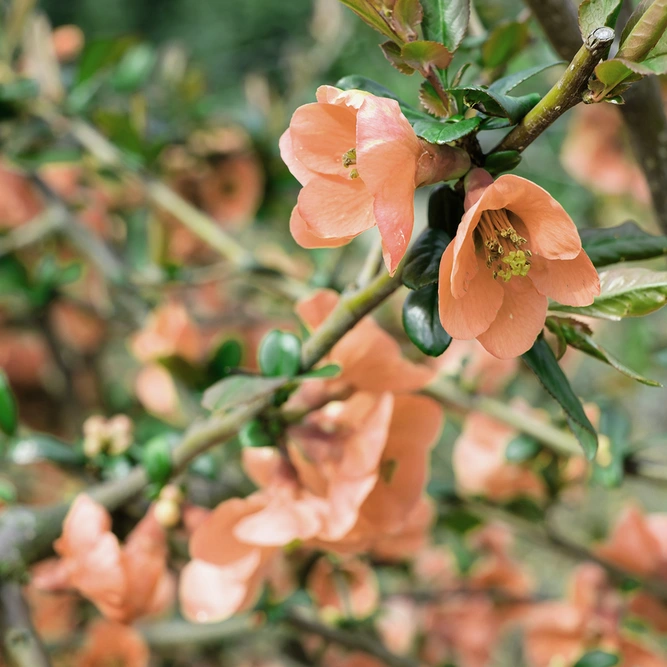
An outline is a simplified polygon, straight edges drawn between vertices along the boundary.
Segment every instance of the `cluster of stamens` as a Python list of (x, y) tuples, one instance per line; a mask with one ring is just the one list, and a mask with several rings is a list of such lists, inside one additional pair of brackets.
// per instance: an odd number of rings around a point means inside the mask
[[(342, 159), (342, 164), (346, 169), (356, 164), (356, 148), (352, 148), (343, 154)], [(350, 178), (355, 179), (359, 177), (358, 170), (355, 168), (350, 171)]]
[(486, 253), (486, 267), (493, 270), (493, 279), (498, 277), (507, 282), (514, 276), (525, 277), (528, 273), (531, 265), (529, 259), (532, 255), (531, 250), (520, 248), (526, 244), (527, 240), (518, 234), (510, 222), (506, 210), (488, 210), (483, 213), (476, 231), (480, 238)]

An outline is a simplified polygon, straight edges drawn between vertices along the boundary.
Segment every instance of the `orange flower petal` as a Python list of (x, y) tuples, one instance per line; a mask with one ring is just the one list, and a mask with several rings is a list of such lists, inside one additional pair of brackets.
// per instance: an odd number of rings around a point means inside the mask
[(297, 244), (304, 248), (315, 248), (338, 247), (348, 244), (355, 236), (347, 237), (323, 238), (314, 234), (299, 212), (298, 206), (295, 206), (290, 217), (290, 232)]
[(289, 127), (280, 138), (279, 142), (279, 146), (281, 157), (293, 175), (299, 182), (303, 186), (314, 177), (314, 173), (299, 161), (296, 156), (294, 150), (291, 132)]
[(595, 268), (583, 249), (577, 257), (571, 260), (549, 260), (539, 257), (533, 258), (528, 276), (539, 293), (549, 297), (563, 304), (573, 306), (589, 306), (600, 292), (599, 276)]

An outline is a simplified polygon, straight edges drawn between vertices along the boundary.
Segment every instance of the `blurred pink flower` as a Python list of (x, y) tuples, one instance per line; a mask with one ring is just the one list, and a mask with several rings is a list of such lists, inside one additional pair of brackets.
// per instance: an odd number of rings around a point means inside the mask
[(113, 665), (119, 667), (148, 667), (150, 656), (149, 648), (139, 632), (130, 626), (98, 619), (88, 625), (86, 642), (78, 657), (75, 667), (99, 667), (103, 665)]

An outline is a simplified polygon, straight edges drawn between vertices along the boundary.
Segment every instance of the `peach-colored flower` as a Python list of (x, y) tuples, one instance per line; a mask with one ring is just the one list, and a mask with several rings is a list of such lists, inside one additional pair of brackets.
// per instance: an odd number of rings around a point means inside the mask
[(300, 107), (294, 114), (289, 128), (280, 139), (281, 155), (290, 170), (303, 186), (290, 221), (290, 229), (296, 241), (304, 247), (330, 247), (343, 245), (367, 229), (377, 225), (381, 235), (386, 266), (392, 274), (404, 255), (411, 237), (414, 220), (414, 191), (416, 187), (463, 175), (470, 165), (467, 154), (447, 146), (435, 147), (418, 139), (396, 101), (355, 90), (345, 91), (329, 86), (321, 86), (317, 92), (317, 102)]
[(206, 343), (202, 334), (190, 317), (185, 306), (175, 301), (169, 301), (154, 311), (149, 317), (143, 329), (132, 338), (131, 345), (132, 351), (136, 358), (142, 362), (147, 363), (174, 356), (178, 356), (191, 363), (196, 364), (201, 360), (206, 351)]
[(278, 550), (272, 547), (263, 547), (241, 541), (236, 534), (236, 529), (240, 521), (265, 507), (265, 500), (256, 494), (245, 499), (231, 499), (220, 504), (196, 529), (190, 541), (190, 552), (192, 559), (182, 570), (179, 591), (183, 614), (192, 621), (207, 622), (223, 620), (238, 612), (252, 607), (258, 596), (267, 570)]
[(148, 667), (150, 656), (149, 648), (138, 631), (127, 625), (101, 620), (96, 620), (91, 623), (87, 631), (87, 643), (78, 658), (77, 667), (105, 667), (106, 665), (118, 667)]
[(19, 226), (29, 221), (38, 215), (44, 209), (43, 204), (36, 191), (26, 176), (4, 164), (0, 164), (0, 229), (11, 229)]
[(621, 632), (622, 604), (620, 597), (609, 586), (605, 572), (598, 565), (584, 564), (577, 569), (573, 577), (569, 599), (562, 602), (547, 602), (535, 605), (526, 617), (525, 652), (530, 667), (548, 667), (558, 660), (566, 664), (573, 664), (583, 653), (596, 648), (617, 653), (622, 663), (636, 667), (665, 667), (667, 663), (643, 645), (631, 639)]
[(63, 25), (54, 29), (52, 35), (53, 48), (57, 59), (61, 62), (68, 62), (74, 60), (82, 50), (85, 40), (83, 32), (77, 25)]
[[(60, 564), (68, 585), (93, 602), (108, 619), (120, 622), (129, 622), (140, 617), (161, 613), (171, 604), (174, 596), (174, 581), (167, 568), (167, 550), (165, 534), (149, 512), (130, 534), (122, 548), (117, 538), (111, 531), (111, 517), (103, 507), (84, 494), (80, 494), (73, 503), (64, 522), (62, 535), (54, 544), (54, 549), (61, 558)], [(36, 585), (49, 587), (50, 582), (36, 578)]]
[(385, 646), (391, 651), (398, 654), (408, 654), (412, 648), (419, 631), (420, 619), (419, 610), (415, 602), (408, 598), (395, 596), (386, 600), (382, 605), (380, 614), (376, 621), (376, 626)]
[(180, 423), (182, 418), (178, 389), (170, 373), (162, 366), (158, 364), (150, 364), (140, 369), (135, 382), (135, 392), (137, 397), (147, 411), (152, 413), (170, 423)]
[(518, 435), (515, 430), (482, 413), (472, 412), (466, 419), (463, 431), (455, 443), (452, 459), (458, 489), (465, 495), (481, 495), (496, 501), (507, 501), (524, 495), (539, 500), (545, 497), (546, 489), (543, 481), (530, 469), (521, 465), (508, 462), (506, 458), (507, 445)]
[(53, 303), (49, 310), (49, 317), (55, 333), (60, 341), (81, 354), (91, 354), (98, 350), (104, 338), (106, 331), (105, 323), (94, 314), (69, 301), (61, 300)]
[[(416, 391), (422, 388), (436, 376), (432, 369), (411, 362), (403, 358), (398, 343), (371, 318), (366, 316), (336, 343), (327, 357), (328, 362), (338, 364), (342, 370), (340, 375), (326, 384), (328, 394), (336, 395), (351, 390), (377, 392), (390, 391), (396, 393)], [(341, 297), (333, 290), (320, 290), (311, 297), (300, 302), (296, 308), (297, 315), (311, 331), (320, 326), (335, 308)], [(323, 382), (306, 383), (311, 387), (323, 389)]]
[(466, 340), (476, 338), (492, 354), (500, 358), (516, 357), (530, 349), (545, 323), (548, 297), (570, 306), (588, 306), (599, 293), (599, 280), (596, 270), (583, 250), (577, 229), (565, 211), (545, 190), (525, 179), (512, 175), (504, 175), (495, 180), (483, 169), (475, 169), (467, 177), (466, 211), (453, 241), (444, 252), (440, 268), (440, 316), (444, 327), (453, 338)]
[(21, 388), (35, 388), (41, 386), (48, 375), (52, 364), (51, 356), (44, 338), (37, 332), (26, 330), (5, 329), (0, 331), (0, 367), (4, 370), (12, 385)]
[(561, 162), (568, 173), (578, 182), (600, 193), (607, 195), (630, 195), (642, 203), (648, 203), (650, 199), (650, 192), (643, 172), (633, 159), (631, 147), (625, 138), (622, 118), (619, 110), (608, 104), (595, 104), (591, 105), (580, 105), (573, 110), (566, 138), (562, 145)]
[(355, 558), (348, 558), (337, 564), (323, 556), (315, 563), (308, 576), (306, 587), (322, 615), (330, 621), (343, 617), (360, 619), (367, 618), (376, 610), (379, 600), (379, 586), (374, 570), (367, 563)]
[(432, 365), (446, 376), (458, 376), (463, 386), (479, 393), (488, 394), (497, 394), (508, 384), (518, 371), (518, 360), (513, 358), (507, 359), (500, 359), (489, 353), (476, 339), (470, 340), (454, 340), (443, 355), (433, 361)]

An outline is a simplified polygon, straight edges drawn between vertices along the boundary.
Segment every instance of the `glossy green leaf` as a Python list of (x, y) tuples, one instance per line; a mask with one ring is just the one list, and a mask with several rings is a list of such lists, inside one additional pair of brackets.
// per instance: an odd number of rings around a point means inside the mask
[(263, 398), (273, 393), (288, 382), (287, 378), (275, 378), (256, 376), (236, 375), (225, 378), (214, 384), (205, 391), (202, 398), (202, 406), (209, 411), (227, 411)]
[(520, 152), (515, 150), (506, 150), (492, 153), (486, 157), (484, 167), (490, 174), (495, 175), (515, 169), (520, 163), (522, 159), (522, 156)]
[(406, 333), (410, 339), (424, 354), (435, 357), (440, 356), (449, 346), (452, 340), (451, 336), (444, 330), (440, 321), (438, 309), (438, 286), (434, 284), (409, 293), (404, 303), (403, 310), (403, 323)]
[(537, 377), (545, 389), (563, 408), (569, 426), (581, 445), (586, 456), (590, 461), (594, 458), (597, 451), (598, 442), (597, 435), (593, 426), (586, 415), (579, 399), (573, 391), (567, 378), (560, 367), (550, 347), (541, 334), (531, 349), (522, 356), (525, 362)]
[(600, 274), (601, 293), (590, 306), (574, 307), (557, 304), (551, 304), (550, 309), (555, 311), (612, 320), (620, 320), (626, 317), (640, 317), (655, 312), (667, 304), (667, 272), (656, 272), (645, 268), (621, 267), (605, 271)]
[(164, 435), (160, 435), (155, 437), (145, 444), (142, 454), (142, 463), (145, 469), (149, 482), (158, 485), (163, 485), (168, 480), (172, 473), (172, 468), (171, 453), (172, 445), (171, 438)]
[(259, 367), (263, 375), (269, 377), (293, 377), (297, 375), (300, 367), (301, 341), (297, 336), (291, 333), (274, 330), (266, 335), (259, 345), (258, 358)]
[(18, 422), (18, 415), (17, 406), (9, 383), (4, 371), (0, 368), (0, 430), (7, 435), (13, 435), (16, 430)]
[(435, 120), (423, 120), (417, 121), (414, 125), (414, 130), (417, 135), (430, 143), (437, 144), (444, 144), (453, 142), (476, 131), (479, 127), (481, 123), (481, 119), (477, 116), (475, 117), (461, 120), (457, 122), (442, 122)]
[(548, 317), (546, 323), (548, 328), (568, 345), (611, 366), (628, 377), (648, 386), (661, 387), (660, 383), (649, 379), (637, 373), (625, 365), (593, 339), (591, 329), (585, 324), (571, 318)]
[(373, 6), (373, 3), (368, 0), (340, 0), (341, 3), (349, 8), (354, 12), (365, 22), (374, 29), (388, 37), (393, 39), (395, 35), (381, 15), (379, 11)]
[(558, 61), (548, 64), (535, 66), (527, 69), (516, 72), (500, 78), (495, 81), (489, 86), (489, 90), (499, 94), (506, 95), (521, 84), (527, 81), (537, 75), (552, 67), (565, 64), (564, 61)]
[(520, 434), (508, 443), (505, 452), (505, 457), (508, 462), (515, 463), (521, 463), (533, 459), (541, 451), (542, 447), (538, 441), (531, 437), (525, 434)]
[(7, 455), (9, 460), (17, 464), (26, 465), (41, 461), (49, 461), (61, 465), (77, 467), (82, 466), (86, 463), (86, 458), (81, 448), (70, 445), (48, 434), (36, 433), (29, 436), (13, 439), (9, 446)]
[(470, 106), (479, 110), (488, 115), (507, 118), (514, 123), (518, 122), (540, 101), (541, 97), (537, 92), (518, 97), (501, 94), (482, 86), (468, 86), (449, 90), (453, 93), (460, 92), (463, 96), (464, 101)]
[(622, 5), (622, 0), (584, 0), (579, 7), (579, 24), (583, 40), (586, 41), (591, 34), (598, 28), (603, 27), (607, 27), (614, 28)]
[(157, 62), (157, 54), (155, 48), (148, 44), (138, 44), (126, 52), (117, 65), (111, 79), (111, 83), (115, 89), (121, 92), (133, 92), (137, 90), (146, 83)]
[(634, 222), (627, 222), (616, 227), (601, 229), (586, 229), (580, 230), (582, 245), (595, 267), (602, 267), (622, 262), (641, 260), (667, 255), (667, 236), (658, 236), (647, 233)]
[(470, 13), (470, 5), (469, 0), (421, 0), (423, 11), (422, 29), (425, 39), (442, 43), (452, 54), (458, 48), (466, 34)]
[(455, 238), (459, 225), (464, 214), (464, 202), (462, 196), (451, 187), (443, 184), (436, 187), (432, 190), (429, 198), (428, 211), (428, 228), (441, 230), (445, 232), (449, 238)]
[(266, 430), (263, 423), (259, 420), (255, 419), (243, 425), (239, 432), (238, 437), (242, 447), (250, 448), (263, 447), (268, 447), (274, 445), (274, 440)]
[(572, 667), (613, 667), (618, 664), (620, 660), (618, 656), (614, 654), (598, 650), (597, 650), (586, 653)]
[(451, 241), (451, 237), (444, 230), (427, 228), (419, 237), (407, 256), (402, 278), (404, 285), (412, 290), (418, 290), (424, 287), (438, 282), (440, 262), (445, 250)]
[(212, 373), (218, 377), (223, 377), (229, 374), (232, 369), (236, 368), (240, 365), (243, 355), (243, 348), (240, 342), (234, 339), (224, 341), (220, 344), (213, 354), (209, 363), (209, 367)]
[(398, 102), (402, 112), (410, 122), (414, 124), (418, 120), (431, 119), (430, 116), (410, 106), (388, 89), (374, 81), (365, 77), (357, 75), (350, 75), (340, 79), (335, 86), (344, 90), (363, 90), (379, 97), (383, 97), (393, 99)]
[(505, 22), (497, 25), (492, 31), (481, 49), (482, 63), (486, 68), (493, 68), (505, 65), (516, 55), (522, 50), (527, 43), (529, 34), (527, 22)]

